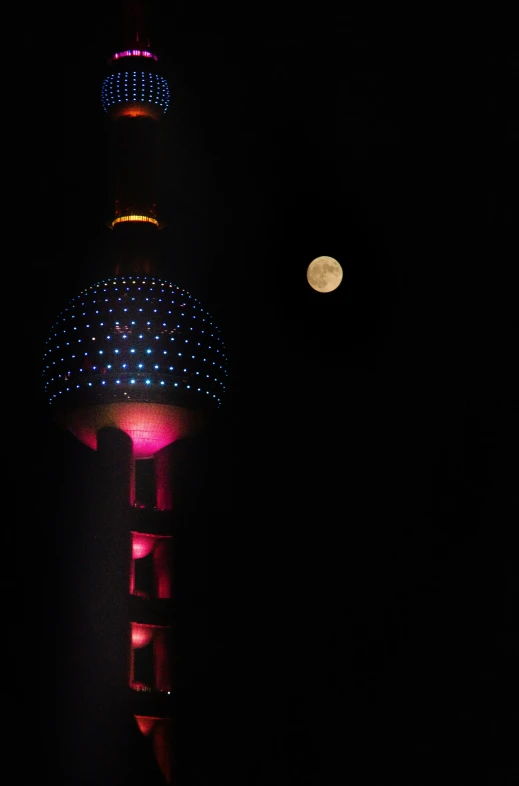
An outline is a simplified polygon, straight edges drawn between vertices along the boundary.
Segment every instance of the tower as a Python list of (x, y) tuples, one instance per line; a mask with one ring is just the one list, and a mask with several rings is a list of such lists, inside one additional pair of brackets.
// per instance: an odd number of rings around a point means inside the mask
[[(175, 527), (175, 494), (172, 480), (174, 443), (199, 432), (220, 403), (225, 387), (225, 349), (217, 326), (199, 301), (160, 274), (156, 238), (163, 225), (158, 200), (160, 152), (159, 124), (169, 108), (170, 88), (146, 36), (142, 7), (137, 3), (126, 3), (124, 45), (110, 56), (108, 73), (101, 87), (101, 105), (111, 126), (111, 200), (107, 220), (107, 275), (71, 298), (56, 319), (47, 338), (43, 367), (45, 388), (55, 421), (97, 454), (99, 502), (92, 527), (97, 541), (93, 569), (106, 599), (106, 620), (100, 622), (107, 652), (106, 668), (116, 695), (128, 694), (137, 727), (150, 742), (150, 748), (167, 783), (172, 783), (172, 744), (175, 701), (174, 660), (173, 552)], [(152, 464), (153, 490), (146, 500), (138, 499), (139, 477)]]

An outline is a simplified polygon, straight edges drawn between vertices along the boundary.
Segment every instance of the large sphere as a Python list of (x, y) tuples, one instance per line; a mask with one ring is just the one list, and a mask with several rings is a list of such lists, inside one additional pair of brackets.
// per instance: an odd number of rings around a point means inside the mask
[(210, 315), (193, 296), (168, 282), (148, 276), (122, 276), (103, 281), (86, 289), (71, 301), (58, 317), (46, 342), (43, 372), (46, 392), (59, 420), (84, 443), (95, 449), (97, 431), (105, 425), (120, 428), (132, 437), (136, 457), (147, 457), (166, 445), (197, 430), (203, 423), (204, 415), (220, 405), (227, 377), (225, 348), (218, 329)]

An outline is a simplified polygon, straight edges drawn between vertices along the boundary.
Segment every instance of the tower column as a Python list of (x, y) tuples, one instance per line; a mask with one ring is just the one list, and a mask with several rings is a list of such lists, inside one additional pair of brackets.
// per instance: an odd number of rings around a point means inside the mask
[(170, 784), (172, 781), (172, 719), (165, 718), (158, 721), (154, 728), (152, 741), (154, 753), (158, 764), (167, 783)]
[(130, 594), (131, 596), (134, 592), (135, 588), (135, 559), (132, 557), (130, 565)]
[(171, 646), (171, 628), (159, 628), (154, 631), (153, 640), (153, 646), (155, 681), (155, 686), (157, 690), (164, 692), (172, 691)]
[(162, 599), (170, 599), (172, 596), (172, 553), (171, 555), (172, 539), (169, 537), (157, 538), (153, 550), (156, 597)]
[(97, 433), (97, 447), (99, 462), (99, 487), (95, 526), (96, 530), (94, 540), (97, 556), (95, 599), (95, 622), (99, 635), (98, 641), (102, 650), (99, 655), (104, 665), (103, 671), (108, 688), (121, 689), (126, 686), (124, 675), (128, 673), (128, 657), (130, 648), (128, 620), (129, 616), (128, 589), (130, 578), (131, 553), (130, 516), (131, 509), (129, 504), (133, 459), (133, 448), (131, 439), (123, 431), (113, 428), (102, 428)]
[(156, 507), (160, 510), (173, 510), (172, 465), (170, 446), (166, 446), (153, 455), (156, 490)]
[(136, 466), (135, 459), (132, 455), (132, 460), (130, 470), (130, 476), (129, 499), (130, 505), (133, 505), (135, 503), (136, 493)]

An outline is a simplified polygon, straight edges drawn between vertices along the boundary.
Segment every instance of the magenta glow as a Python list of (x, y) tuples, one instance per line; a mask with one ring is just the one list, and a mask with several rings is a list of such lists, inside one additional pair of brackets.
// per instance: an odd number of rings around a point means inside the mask
[(146, 50), (131, 49), (133, 50), (125, 50), (121, 52), (116, 53), (112, 56), (112, 60), (117, 60), (124, 57), (134, 57), (138, 56), (152, 59), (156, 61), (159, 60), (157, 56)]

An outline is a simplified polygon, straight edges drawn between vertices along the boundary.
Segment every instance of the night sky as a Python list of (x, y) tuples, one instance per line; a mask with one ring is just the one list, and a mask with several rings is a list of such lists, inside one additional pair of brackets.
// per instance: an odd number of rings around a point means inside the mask
[[(471, 783), (478, 773), (491, 786), (516, 782), (518, 713), (512, 685), (517, 672), (517, 469), (518, 418), (517, 367), (518, 51), (502, 40), (477, 47), (424, 31), (412, 39), (339, 11), (304, 19), (259, 5), (249, 10), (153, 1), (148, 15), (151, 41), (173, 96), (162, 130), (165, 151), (161, 198), (168, 225), (160, 237), (169, 279), (206, 303), (221, 327), (230, 359), (228, 397), (207, 432), (185, 448), (185, 517), (179, 615), (180, 747), (178, 784), (319, 785)], [(14, 501), (16, 555), (4, 602), (12, 613), (18, 685), (26, 698), (13, 738), (26, 752), (14, 762), (28, 783), (84, 784), (89, 753), (102, 737), (93, 665), (87, 668), (90, 625), (86, 599), (89, 479), (96, 472), (90, 451), (53, 427), (39, 380), (46, 329), (69, 298), (97, 279), (105, 234), (107, 134), (99, 96), (107, 58), (120, 43), (120, 4), (93, 2), (75, 20), (39, 12), (23, 36), (28, 96), (20, 114), (20, 227), (14, 230), (13, 289), (29, 293), (20, 329), (25, 348), (12, 397), (20, 415), (7, 497)], [(333, 294), (316, 294), (305, 281), (308, 263), (323, 253), (340, 260), (345, 279)], [(153, 783), (134, 749), (133, 782)], [(24, 596), (23, 619), (13, 600)]]

